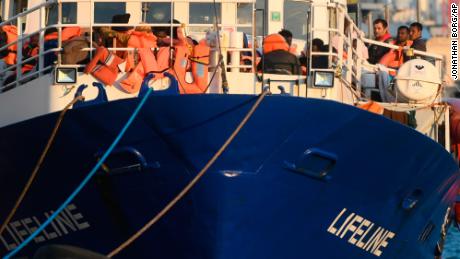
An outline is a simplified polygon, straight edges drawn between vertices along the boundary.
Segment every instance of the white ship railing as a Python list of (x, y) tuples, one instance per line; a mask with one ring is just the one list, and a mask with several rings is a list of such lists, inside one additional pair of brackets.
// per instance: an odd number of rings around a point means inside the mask
[[(354, 91), (361, 92), (360, 85), (361, 75), (364, 65), (375, 70), (375, 66), (370, 65), (363, 58), (361, 54), (364, 43), (377, 45), (399, 50), (399, 46), (366, 39), (363, 34), (348, 15), (345, 6), (337, 3), (321, 4), (311, 2), (311, 7), (326, 7), (330, 16), (335, 19), (335, 28), (315, 28), (310, 19), (309, 26), (309, 36), (307, 40), (310, 50), (307, 70), (310, 77), (317, 70), (327, 70), (336, 72), (339, 79), (343, 81), (349, 86), (354, 86)], [(84, 65), (61, 65), (61, 57), (62, 45), (61, 36), (63, 27), (79, 26), (79, 24), (61, 24), (62, 18), (62, 3), (77, 2), (64, 0), (65, 2), (48, 1), (32, 8), (5, 21), (0, 26), (12, 23), (20, 24), (20, 19), (37, 11), (39, 16), (39, 29), (27, 35), (18, 27), (18, 40), (4, 46), (0, 47), (0, 51), (4, 50), (13, 44), (17, 44), (17, 50), (16, 64), (8, 67), (4, 70), (0, 74), (16, 70), (16, 80), (0, 88), (1, 89), (19, 85), (24, 81), (42, 74), (51, 69), (54, 65), (44, 67), (44, 56), (49, 53), (57, 52), (57, 65), (65, 67), (84, 67)], [(93, 27), (115, 26), (120, 27), (126, 26), (133, 27), (139, 26), (170, 27), (172, 32), (173, 28), (182, 25), (178, 24), (139, 23), (135, 24), (93, 23), (93, 14), (91, 14), (89, 26), (82, 26), (83, 30), (89, 29), (89, 37), (90, 47), (81, 50), (89, 52), (92, 59), (92, 47)], [(312, 43), (314, 32), (328, 31), (329, 39), (329, 52), (312, 52)], [(25, 40), (39, 33), (39, 54), (22, 61), (22, 50)], [(252, 41), (253, 48), (235, 48), (225, 47), (224, 52), (252, 52), (252, 65), (247, 65), (231, 63), (225, 64), (226, 68), (247, 69), (252, 69), (252, 73), (256, 71), (254, 67), (256, 58), (254, 45)], [(50, 28), (58, 28), (58, 47), (44, 51), (44, 45), (45, 31)], [(54, 4), (58, 4), (57, 24), (46, 26), (45, 18), (46, 14), (46, 8)], [(328, 69), (318, 69), (312, 67), (312, 56), (320, 56), (322, 55), (329, 56)], [(437, 67), (442, 73), (442, 57), (438, 55), (414, 50), (415, 54), (434, 59)], [(37, 60), (36, 71), (21, 75), (22, 65), (33, 60)], [(188, 24), (185, 28), (190, 29), (200, 27), (213, 28), (216, 24)], [(227, 26), (234, 27), (251, 27), (251, 25), (243, 24), (228, 24), (224, 22), (216, 25), (221, 28)], [(112, 50), (122, 50), (135, 51), (135, 48), (108, 48)], [(334, 51), (332, 41), (335, 36), (337, 40)], [(148, 0), (133, 0), (132, 2), (153, 2)], [(315, 9), (311, 8), (310, 17), (314, 16)], [(348, 27), (345, 29), (343, 20), (347, 21)], [(347, 58), (343, 56), (344, 50), (348, 53)], [(173, 17), (173, 6), (171, 6), (171, 17)], [(95, 3), (93, 0), (83, 2)], [(95, 11), (92, 4), (90, 10)], [(209, 68), (216, 69), (215, 65)], [(218, 51), (217, 47), (212, 50)], [(254, 21), (254, 10), (252, 14)], [(174, 0), (169, 3), (174, 4)]]
[[(57, 49), (51, 49), (44, 52), (44, 31), (53, 26), (45, 26), (45, 22), (46, 8), (57, 3), (56, 1), (47, 1), (43, 3), (12, 17), (4, 22), (0, 23), (0, 27), (2, 26), (16, 23), (18, 32), (18, 37), (16, 41), (10, 43), (0, 47), (0, 51), (4, 51), (9, 47), (13, 45), (17, 45), (16, 58), (16, 63), (7, 67), (7, 68), (1, 71), (0, 70), (0, 74), (6, 75), (8, 71), (16, 70), (16, 80), (13, 82), (0, 88), (0, 92), (5, 88), (14, 85), (19, 85), (21, 81), (23, 81), (27, 79), (43, 73), (51, 68), (51, 66), (44, 68), (44, 55), (53, 51), (57, 51)], [(23, 45), (25, 40), (29, 38), (33, 35), (39, 33), (39, 47), (40, 45), (39, 55), (34, 57), (29, 58), (23, 61), (22, 58), (22, 51)], [(39, 29), (33, 34), (24, 34), (20, 25), (21, 23), (21, 19), (26, 16), (35, 12), (39, 12)], [(38, 58), (38, 68), (36, 72), (30, 73), (25, 76), (22, 76), (21, 71), (23, 64), (37, 58)]]
[[(83, 2), (74, 0), (70, 1), (66, 0), (62, 1), (47, 1), (19, 14), (14, 16), (0, 24), (0, 26), (16, 23), (20, 25), (23, 18), (34, 13), (38, 13), (39, 17), (38, 30), (25, 35), (19, 25), (18, 28), (18, 37), (16, 41), (7, 44), (0, 47), (0, 51), (5, 50), (10, 46), (17, 45), (17, 50), (16, 61), (14, 65), (9, 65), (4, 70), (0, 69), (0, 75), (5, 75), (14, 71), (16, 72), (16, 77), (14, 81), (0, 86), (0, 94), (3, 90), (21, 85), (24, 82), (37, 76), (41, 75), (50, 70), (55, 66), (81, 68), (86, 65), (70, 64), (61, 64), (62, 41), (62, 29), (65, 27), (72, 27), (76, 26), (89, 31), (88, 40), (90, 44), (90, 48), (84, 48), (80, 51), (88, 51), (90, 60), (92, 57), (94, 48), (93, 45), (93, 28), (98, 27), (110, 27), (114, 26), (121, 27), (135, 27), (140, 26), (163, 27), (171, 27), (171, 34), (175, 26), (176, 28), (185, 24), (174, 24), (172, 20), (170, 24), (160, 23), (130, 23), (126, 24), (116, 23), (93, 23), (93, 12), (91, 14), (89, 26), (82, 26), (79, 24), (62, 24), (62, 4), (71, 2)], [(252, 53), (252, 65), (235, 64), (231, 63), (225, 65), (226, 68), (230, 69), (234, 68), (239, 69), (253, 69), (255, 62), (255, 48), (235, 48), (226, 46), (222, 47), (227, 53), (236, 52), (248, 52)], [(27, 39), (38, 34), (39, 36), (39, 49), (38, 54), (23, 60), (22, 51), (24, 45)], [(45, 31), (51, 28), (56, 28), (58, 32), (57, 47), (44, 51), (45, 35)], [(57, 24), (50, 25), (46, 26), (46, 8), (53, 5), (58, 5)], [(38, 60), (34, 72), (28, 72), (22, 76), (21, 70), (24, 64), (34, 60)], [(45, 55), (53, 52), (57, 54), (57, 59), (55, 64), (44, 67), (44, 59)], [(187, 24), (184, 29), (201, 28), (214, 28), (217, 24)], [(235, 24), (217, 23), (218, 28), (228, 27), (249, 28), (254, 26), (246, 24)], [(112, 47), (108, 50), (136, 51), (136, 48), (128, 48)], [(141, 3), (150, 2), (156, 2), (151, 0), (130, 0), (130, 2), (137, 2)], [(116, 0), (104, 1), (98, 0), (97, 2), (116, 2)], [(210, 51), (219, 51), (219, 47), (217, 46)], [(95, 3), (96, 1), (91, 0), (82, 1), (84, 2)], [(217, 69), (218, 65), (208, 67), (211, 69)], [(174, 7), (172, 5), (171, 10), (171, 18), (173, 14)], [(163, 1), (174, 4), (174, 1)], [(91, 5), (92, 12), (94, 11), (94, 5)], [(254, 11), (252, 19), (254, 22)], [(171, 42), (170, 48), (173, 43)]]

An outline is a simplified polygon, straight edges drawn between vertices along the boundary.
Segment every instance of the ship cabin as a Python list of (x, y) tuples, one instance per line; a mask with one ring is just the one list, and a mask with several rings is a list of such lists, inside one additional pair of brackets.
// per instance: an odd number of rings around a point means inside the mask
[[(259, 94), (267, 87), (272, 93), (307, 98), (321, 98), (363, 107), (375, 107), (368, 101), (379, 101), (376, 112), (382, 114), (383, 110), (406, 113), (418, 122), (411, 126), (450, 148), (448, 137), (448, 132), (440, 135), (440, 128), (448, 130), (448, 108), (440, 102), (443, 91), (441, 79), (443, 63), (442, 56), (413, 50), (427, 69), (414, 78), (414, 66), (423, 66), (419, 64), (408, 65), (400, 75), (393, 69), (367, 63), (367, 45), (375, 44), (398, 50), (398, 46), (374, 41), (357, 26), (362, 21), (357, 1), (333, 0), (275, 0), (105, 0), (2, 0), (1, 7), (3, 21), (0, 25), (15, 28), (16, 38), (10, 38), (0, 47), (0, 51), (11, 54), (9, 63), (0, 65), (0, 125), (4, 126), (41, 115), (61, 110), (79, 93), (84, 95), (88, 103), (137, 97), (143, 87), (151, 87), (158, 92), (170, 90), (179, 93), (224, 94)], [(277, 71), (273, 73), (266, 69), (265, 46), (267, 38), (283, 29), (292, 31), (292, 41), (286, 50), (299, 60), (299, 73)], [(150, 29), (156, 40), (164, 38), (146, 52), (117, 38), (118, 34), (128, 35), (139, 28)], [(382, 100), (382, 91), (392, 91), (392, 101)], [(36, 43), (33, 54), (23, 51)], [(114, 72), (115, 78), (104, 78)], [(111, 40), (101, 39), (108, 35), (112, 36)], [(88, 70), (89, 63), (97, 66)], [(96, 84), (107, 81), (111, 84)]]

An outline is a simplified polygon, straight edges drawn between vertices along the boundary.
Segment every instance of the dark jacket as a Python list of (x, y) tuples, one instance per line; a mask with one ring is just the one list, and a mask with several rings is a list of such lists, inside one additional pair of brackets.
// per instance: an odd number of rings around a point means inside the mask
[[(413, 42), (411, 46), (414, 50), (423, 51), (427, 51), (426, 45), (426, 41), (420, 37), (413, 41)], [(412, 59), (419, 57), (428, 61), (433, 62), (430, 58), (425, 57), (417, 55), (413, 55)], [(404, 60), (405, 62), (411, 59), (411, 57), (406, 56), (406, 54), (404, 54)]]
[[(379, 63), (380, 60), (388, 51), (389, 53), (390, 49), (385, 47), (380, 46), (371, 44), (368, 48), (368, 52), (369, 56), (368, 61), (370, 64), (375, 64)], [(389, 34), (386, 34), (383, 38), (382, 40), (378, 40), (386, 43), (390, 43), (393, 40)]]
[(258, 70), (262, 70), (262, 65), (264, 65), (264, 72), (267, 73), (277, 74), (300, 75), (300, 63), (297, 57), (291, 53), (287, 51), (283, 50), (275, 50), (264, 55), (258, 65)]
[[(7, 33), (0, 29), (0, 47), (5, 46), (7, 43)], [(8, 55), (8, 53), (9, 53), (7, 48), (3, 49), (5, 50), (0, 51), (0, 59), (2, 59)]]
[(411, 46), (411, 48), (416, 49), (414, 50), (425, 51), (427, 50), (426, 47), (426, 41), (420, 37), (420, 38), (417, 39), (413, 41), (413, 42)]

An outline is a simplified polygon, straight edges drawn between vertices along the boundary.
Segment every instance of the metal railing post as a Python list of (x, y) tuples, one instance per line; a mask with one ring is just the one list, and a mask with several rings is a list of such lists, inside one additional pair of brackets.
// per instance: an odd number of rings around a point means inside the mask
[[(62, 2), (60, 1), (59, 0), (57, 4), (58, 12), (58, 19), (57, 23), (58, 27), (58, 48), (61, 49), (62, 49), (62, 23), (61, 25), (62, 19)], [(61, 55), (62, 51), (60, 51), (58, 52), (57, 63), (59, 65), (61, 65)]]
[[(93, 27), (94, 13), (93, 15), (94, 9), (94, 4), (93, 0), (91, 0), (90, 3), (90, 24), (89, 33), (90, 37), (89, 42), (90, 40), (90, 48), (93, 49)], [(89, 54), (90, 61), (91, 60), (93, 59), (93, 51), (90, 51)]]
[(39, 22), (39, 26), (40, 30), (39, 35), (39, 47), (38, 66), (37, 70), (40, 71), (39, 74), (41, 77), (44, 64), (44, 42), (45, 32), (44, 28), (46, 27), (46, 13), (44, 7), (39, 8), (39, 17), (40, 15)]
[(16, 18), (17, 22), (17, 28), (19, 32), (18, 39), (16, 43), (16, 86), (20, 85), (19, 84), (20, 79), (22, 75), (21, 65), (22, 63), (22, 46), (23, 36), (22, 27), (20, 21), (21, 17), (19, 16)]
[(444, 113), (445, 129), (445, 147), (448, 152), (450, 152), (451, 145), (450, 140), (450, 109), (449, 105), (445, 104), (444, 104), (446, 108)]

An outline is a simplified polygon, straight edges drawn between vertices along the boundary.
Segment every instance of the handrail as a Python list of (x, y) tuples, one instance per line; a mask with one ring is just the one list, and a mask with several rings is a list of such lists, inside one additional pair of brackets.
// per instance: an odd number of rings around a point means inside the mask
[[(365, 38), (363, 38), (363, 41), (369, 44), (377, 45), (393, 49), (398, 49), (401, 47), (399, 46), (387, 43), (369, 39)], [(431, 54), (427, 52), (416, 50), (414, 50), (414, 54), (420, 55), (428, 57), (437, 59), (442, 61), (444, 59), (443, 56), (436, 54)]]
[(43, 28), (37, 30), (32, 33), (19, 35), (18, 36), (17, 40), (14, 41), (8, 44), (6, 44), (1, 47), (0, 46), (0, 51), (2, 51), (6, 49), (8, 47), (16, 44), (20, 41), (22, 41), (31, 37), (43, 31), (45, 31), (51, 28), (68, 27), (66, 24), (66, 26), (60, 25), (62, 26), (54, 25), (50, 25)]
[[(0, 26), (13, 23), (17, 24), (18, 30), (18, 36), (16, 40), (0, 47), (0, 51), (5, 50), (12, 46), (17, 46), (18, 50), (15, 64), (8, 66), (0, 71), (0, 73), (10, 72), (16, 69), (16, 79), (15, 81), (18, 86), (22, 79), (23, 80), (30, 76), (30, 72), (23, 77), (21, 70), (24, 64), (33, 60), (37, 60), (35, 67), (39, 73), (43, 70), (44, 55), (45, 55), (51, 52), (62, 52), (62, 43), (61, 39), (63, 27), (76, 26), (80, 26), (80, 24), (61, 24), (62, 16), (61, 4), (71, 2), (82, 2), (80, 1), (71, 1), (65, 0), (63, 1), (51, 0), (39, 4), (23, 12), (16, 15), (1, 23)], [(90, 40), (92, 46), (91, 38), (92, 32), (92, 28), (100, 26), (101, 27), (106, 26), (131, 27), (144, 26), (167, 27), (173, 28), (183, 26), (183, 24), (163, 23), (139, 23), (135, 24), (129, 23), (124, 24), (114, 23), (94, 23), (92, 18), (89, 25), (90, 31)], [(21, 29), (20, 23), (22, 18), (33, 13), (39, 13), (40, 21), (39, 27), (36, 31), (25, 34)], [(23, 45), (25, 45), (27, 39), (38, 34), (39, 36), (39, 50), (38, 54), (23, 60), (22, 53)], [(45, 41), (44, 38), (44, 32), (50, 28), (58, 28), (58, 48), (45, 51), (43, 47)], [(49, 25), (44, 24), (45, 8), (58, 4), (58, 20), (57, 24)], [(221, 23), (217, 25), (220, 26), (252, 27), (252, 24), (233, 24)], [(188, 24), (187, 28), (204, 27), (212, 27), (216, 24), (209, 24)], [(252, 48), (226, 48), (226, 51), (252, 51)], [(91, 45), (90, 48), (86, 48), (81, 51), (90, 51), (90, 56), (92, 56), (91, 50), (94, 50)], [(57, 59), (57, 64), (60, 65), (61, 61), (61, 57), (59, 53)], [(94, 0), (82, 0), (85, 2), (94, 3)], [(249, 0), (246, 2), (254, 4), (255, 1)], [(120, 50), (120, 48), (109, 48), (112, 50)], [(130, 50), (135, 48), (124, 48), (124, 50)], [(140, 3), (143, 0), (132, 0)], [(149, 0), (145, 0), (145, 2), (154, 2)], [(241, 68), (247, 68), (247, 66), (241, 66)], [(90, 10), (94, 10), (92, 6)], [(234, 67), (239, 67), (235, 65)]]

